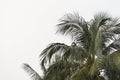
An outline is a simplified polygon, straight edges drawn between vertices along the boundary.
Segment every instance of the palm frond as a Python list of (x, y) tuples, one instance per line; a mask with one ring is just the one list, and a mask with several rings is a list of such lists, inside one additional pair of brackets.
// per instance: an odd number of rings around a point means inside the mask
[(41, 65), (45, 72), (45, 64), (50, 63), (53, 56), (54, 55), (58, 53), (59, 53), (59, 56), (61, 53), (61, 56), (63, 52), (64, 53), (69, 47), (69, 46), (63, 43), (54, 43), (50, 44), (47, 48), (44, 49), (40, 55), (40, 57)]
[(120, 18), (118, 17), (114, 17), (116, 18), (112, 18), (111, 22), (109, 24), (112, 28), (112, 26), (116, 26), (119, 27), (120, 25), (119, 26), (120, 20)]
[(109, 54), (114, 50), (120, 50), (120, 40), (119, 36), (116, 40), (115, 37), (113, 42), (112, 42), (107, 46), (106, 47), (103, 51), (102, 54), (106, 54), (105, 55), (109, 53)]
[(40, 55), (41, 59), (46, 58), (47, 59), (48, 58), (49, 62), (53, 54), (58, 53), (56, 52), (60, 52), (60, 54), (65, 51), (69, 48), (69, 46), (63, 43), (54, 43), (50, 44), (47, 48), (44, 49)]
[(85, 59), (88, 55), (87, 51), (85, 50), (83, 50), (85, 49), (76, 45), (71, 45), (68, 49), (63, 55), (62, 57), (64, 60), (73, 61), (71, 62), (78, 61), (79, 62), (80, 61), (84, 61)]
[(27, 64), (23, 64), (23, 69), (30, 75), (33, 80), (43, 80), (38, 73)]
[(70, 34), (71, 35), (73, 40), (78, 43), (79, 43), (84, 46), (87, 47), (88, 43), (88, 40), (91, 40), (89, 39), (90, 37), (88, 29), (89, 27), (88, 28), (88, 23), (81, 17), (77, 14), (67, 14), (68, 15), (64, 15), (66, 16), (64, 17), (59, 21), (62, 23), (58, 24), (58, 31), (56, 32), (59, 32), (63, 34)]
[(105, 22), (112, 19), (110, 18), (105, 18), (104, 20), (103, 18), (99, 24), (99, 26), (105, 25), (107, 23)]
[(117, 18), (111, 18), (111, 20), (109, 21), (107, 21), (106, 25), (105, 23), (106, 31), (106, 32), (114, 34), (120, 34), (120, 33), (119, 29), (120, 31), (120, 26), (118, 25), (120, 22), (119, 18), (115, 17)]
[[(67, 34), (72, 32), (76, 30), (79, 30), (81, 33), (82, 29), (79, 24), (80, 18), (81, 17), (77, 14), (67, 14), (62, 18), (60, 20), (60, 24), (58, 24), (58, 31), (56, 31), (64, 34)], [(81, 23), (83, 20), (83, 18), (81, 18)]]
[(94, 20), (98, 23), (99, 26), (99, 23), (103, 23), (106, 22), (106, 21), (111, 19), (110, 15), (108, 13), (102, 12), (98, 12), (100, 13), (96, 13), (94, 16)]
[(120, 34), (120, 27), (113, 27), (109, 29), (108, 28), (108, 32), (110, 32), (116, 34)]

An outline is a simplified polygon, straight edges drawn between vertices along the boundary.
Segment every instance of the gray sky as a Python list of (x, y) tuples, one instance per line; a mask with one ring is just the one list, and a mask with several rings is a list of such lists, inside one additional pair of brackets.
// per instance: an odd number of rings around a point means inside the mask
[(96, 12), (103, 11), (110, 13), (111, 15), (116, 17), (120, 16), (120, 1), (118, 0), (0, 0), (0, 80), (31, 80), (30, 78), (24, 71), (21, 67), (22, 63), (29, 63), (38, 73), (42, 74), (39, 65), (39, 57), (38, 57), (40, 53), (47, 45), (48, 44), (54, 42), (63, 42), (69, 44), (70, 44), (71, 40), (67, 37), (63, 37), (60, 35), (55, 35), (56, 27), (55, 27), (58, 22), (58, 18), (59, 19), (66, 13), (78, 12), (82, 16), (87, 20), (91, 19), (92, 17)]

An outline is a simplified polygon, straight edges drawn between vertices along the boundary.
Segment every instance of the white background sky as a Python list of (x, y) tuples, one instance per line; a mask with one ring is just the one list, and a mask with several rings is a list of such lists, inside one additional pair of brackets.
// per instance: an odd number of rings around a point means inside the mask
[(118, 0), (0, 0), (0, 80), (31, 80), (29, 76), (24, 71), (21, 67), (23, 63), (29, 63), (37, 72), (41, 74), (41, 71), (39, 65), (39, 57), (38, 57), (40, 53), (47, 45), (48, 44), (54, 42), (64, 42), (68, 44), (70, 43), (70, 39), (59, 35), (55, 35), (56, 29), (56, 24), (58, 23), (58, 19), (59, 19), (66, 13), (79, 12), (79, 14), (88, 20), (92, 18), (92, 17), (96, 12), (103, 11), (110, 13), (113, 16), (120, 16), (120, 1)]

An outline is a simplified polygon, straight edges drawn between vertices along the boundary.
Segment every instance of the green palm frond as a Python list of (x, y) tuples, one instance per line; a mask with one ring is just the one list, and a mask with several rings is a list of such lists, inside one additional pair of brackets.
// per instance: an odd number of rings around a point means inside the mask
[(108, 24), (110, 27), (115, 26), (119, 27), (120, 19), (119, 17), (114, 17), (116, 18), (112, 18), (111, 22)]
[(33, 80), (43, 80), (38, 73), (27, 64), (23, 64), (23, 69), (30, 75)]
[(115, 27), (117, 26), (110, 28), (108, 31), (115, 34), (120, 34), (120, 27)]
[(111, 20), (107, 22), (105, 26), (106, 27), (106, 31), (107, 33), (116, 34), (114, 35), (119, 34), (120, 34), (120, 30), (119, 32), (120, 28), (120, 26), (118, 25), (120, 22), (119, 18), (111, 18)]
[(57, 53), (58, 51), (61, 55), (61, 53), (66, 51), (69, 47), (69, 46), (63, 43), (54, 43), (50, 44), (47, 48), (46, 47), (40, 55), (40, 58), (43, 59), (44, 59), (44, 58), (49, 60), (49, 63), (53, 55)]
[(79, 43), (79, 44), (87, 50), (88, 50), (88, 46), (90, 45), (89, 41), (92, 40), (90, 38), (91, 36), (89, 32), (89, 30), (88, 23), (81, 17), (77, 14), (67, 14), (66, 16), (62, 18), (60, 22), (62, 23), (58, 24), (58, 31), (56, 32), (59, 32), (63, 34), (70, 34), (75, 42)]
[(62, 53), (63, 53), (70, 47), (68, 45), (61, 43), (54, 43), (50, 44), (47, 48), (46, 47), (40, 55), (41, 66), (43, 69), (45, 73), (46, 71), (46, 69), (45, 64), (50, 63), (53, 55), (56, 55), (58, 53), (62, 55)]
[[(108, 23), (106, 22), (111, 20), (111, 17), (106, 13), (100, 12), (102, 13), (99, 13), (95, 14), (94, 19), (92, 19), (92, 22), (90, 24), (90, 30), (94, 33), (97, 33), (100, 27), (102, 27)], [(94, 35), (95, 35), (96, 34), (94, 34)]]
[(60, 52), (60, 55), (63, 51), (64, 53), (69, 47), (69, 46), (63, 43), (54, 43), (50, 44), (47, 48), (46, 47), (40, 55), (41, 59), (44, 59), (45, 58), (49, 60), (49, 63), (52, 57), (52, 55), (57, 54), (55, 53)]
[[(59, 32), (63, 34), (68, 34), (69, 33), (73, 35), (73, 34), (79, 32), (77, 33), (81, 33), (83, 31), (80, 25), (82, 22), (83, 24), (84, 20), (83, 18), (79, 18), (81, 17), (77, 14), (66, 14), (62, 19), (61, 17), (60, 22), (62, 23), (58, 24), (58, 31), (56, 32)], [(81, 20), (81, 23), (80, 22)]]
[(114, 41), (113, 41), (103, 50), (102, 54), (106, 54), (104, 55), (109, 54), (113, 51), (116, 50), (120, 50), (120, 38), (119, 37), (115, 39), (114, 37)]
[(81, 47), (77, 46), (74, 42), (75, 45), (71, 45), (68, 49), (63, 55), (62, 57), (64, 60), (68, 60), (73, 62), (74, 61), (83, 61), (88, 55), (89, 54), (85, 51), (87, 50), (85, 50)]
[(108, 13), (102, 12), (98, 12), (100, 13), (97, 13), (94, 15), (94, 19), (98, 24), (102, 21), (103, 24), (106, 20), (110, 20), (111, 18), (111, 17)]
[(99, 26), (105, 25), (108, 20), (111, 20), (111, 18), (105, 18), (104, 20), (103, 18), (99, 24)]

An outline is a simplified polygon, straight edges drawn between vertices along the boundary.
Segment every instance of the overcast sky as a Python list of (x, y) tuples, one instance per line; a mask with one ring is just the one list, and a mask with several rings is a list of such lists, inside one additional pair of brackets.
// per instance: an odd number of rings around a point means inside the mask
[(91, 19), (96, 12), (103, 11), (107, 12), (113, 16), (115, 17), (119, 17), (120, 15), (120, 1), (118, 0), (0, 0), (0, 80), (31, 80), (29, 76), (24, 71), (21, 67), (23, 63), (28, 63), (40, 74), (42, 74), (40, 69), (39, 62), (39, 57), (38, 57), (40, 53), (47, 45), (47, 44), (55, 42), (60, 42), (68, 44), (72, 41), (67, 37), (63, 37), (60, 35), (55, 35), (56, 29), (56, 25), (58, 21), (64, 14), (69, 13), (77, 12), (87, 20)]

